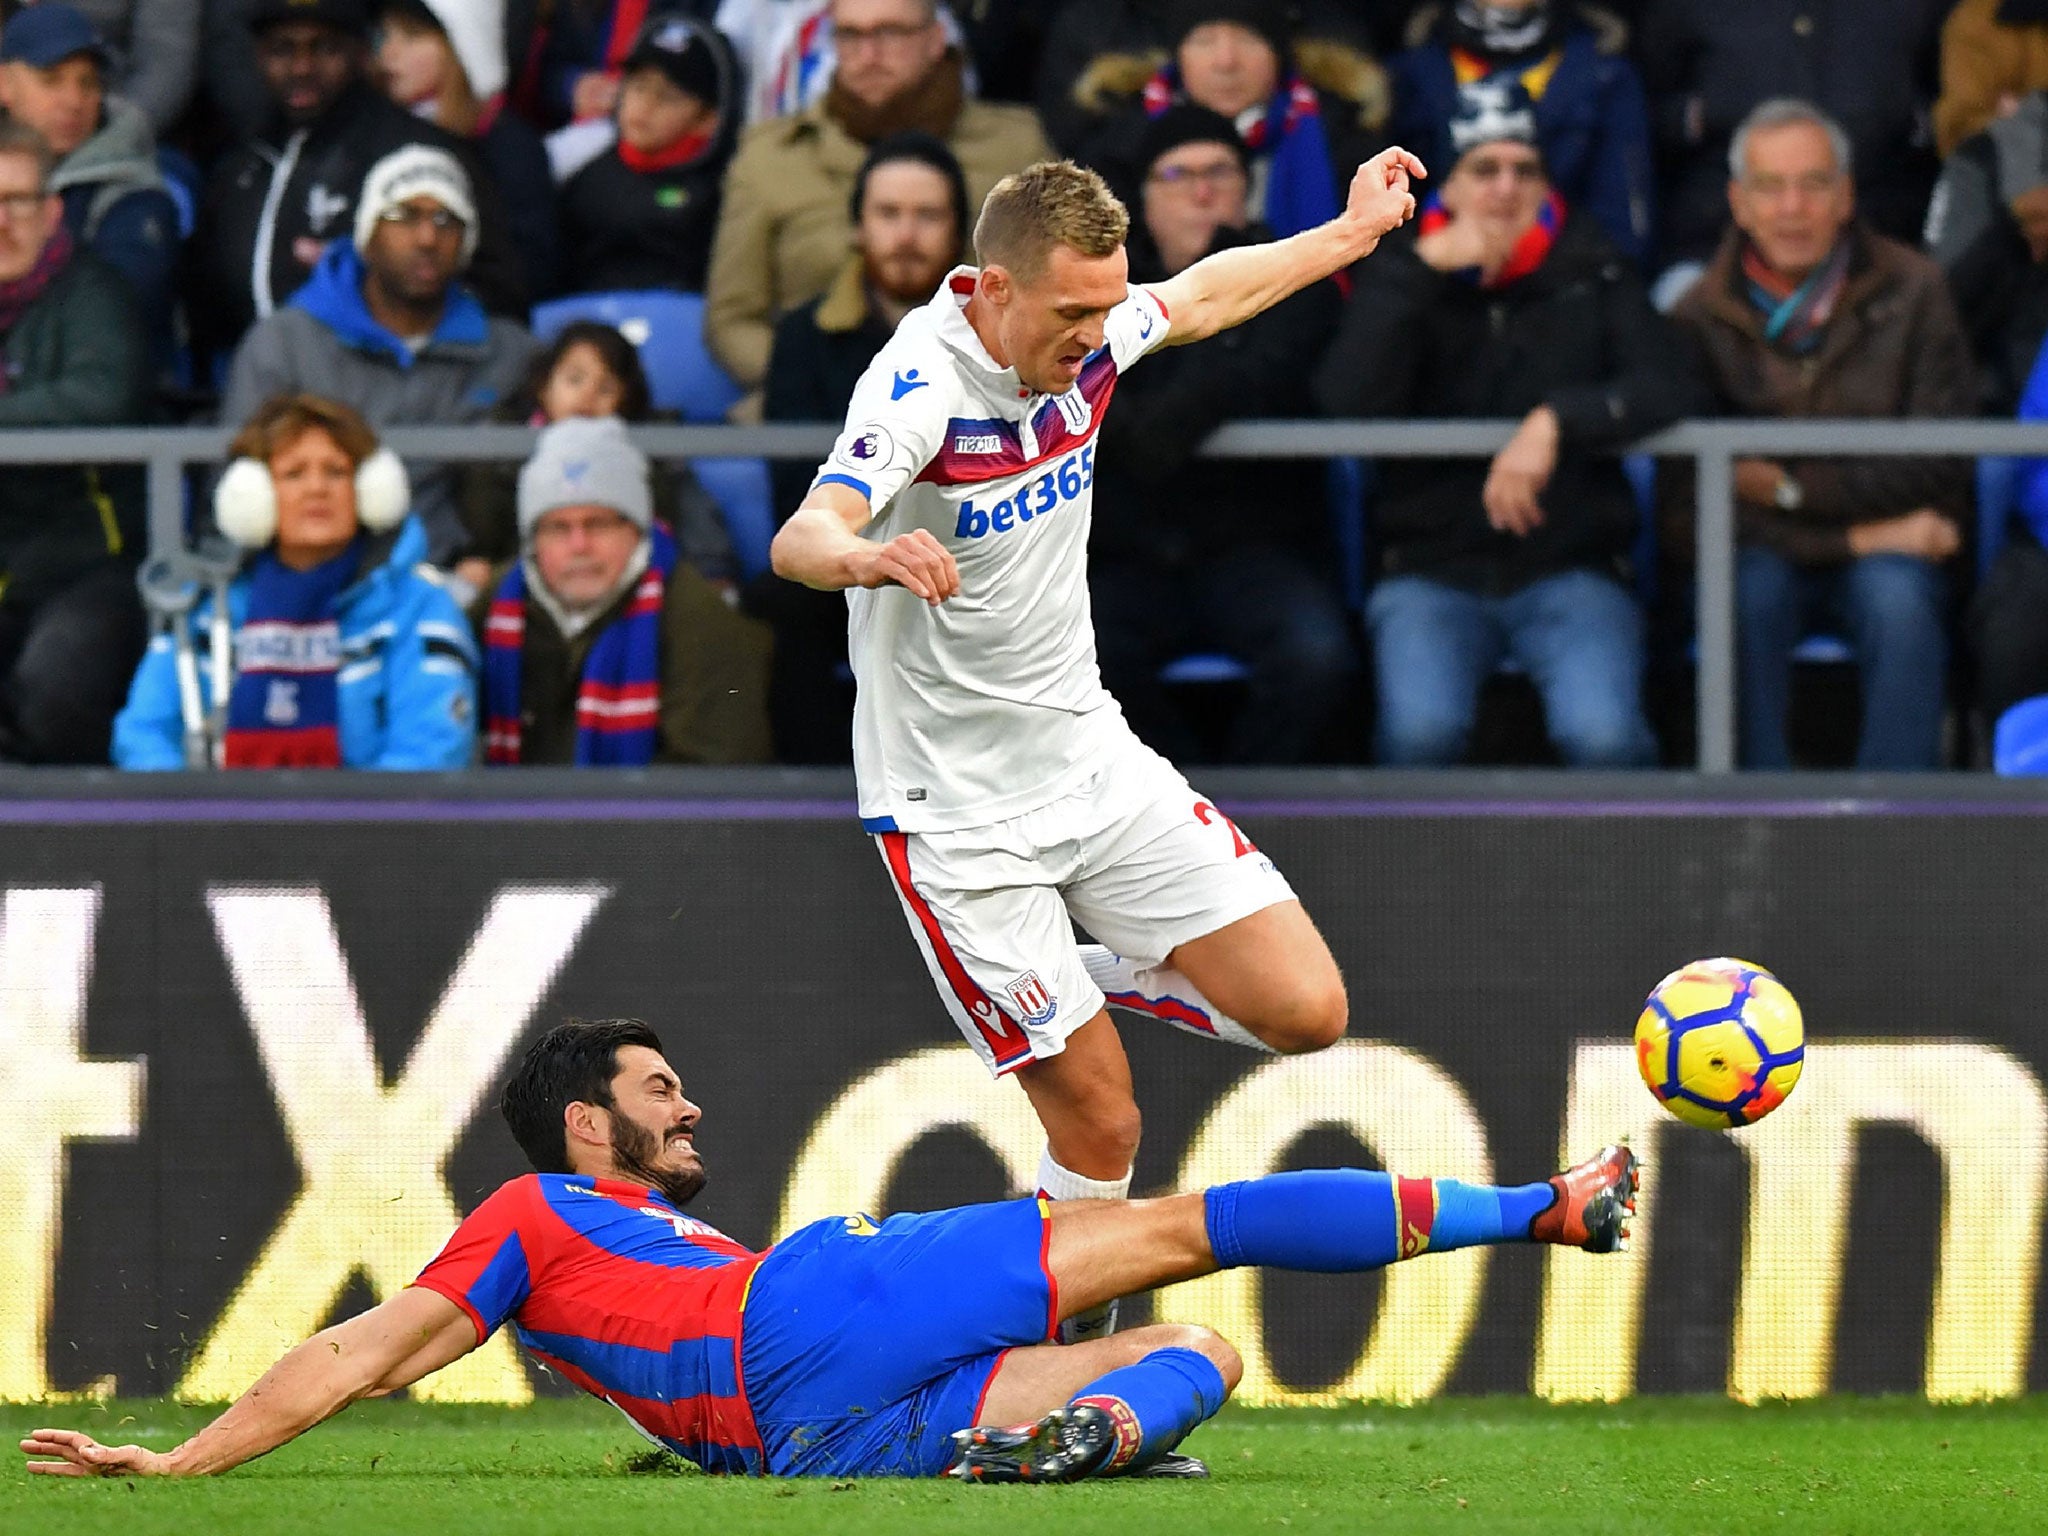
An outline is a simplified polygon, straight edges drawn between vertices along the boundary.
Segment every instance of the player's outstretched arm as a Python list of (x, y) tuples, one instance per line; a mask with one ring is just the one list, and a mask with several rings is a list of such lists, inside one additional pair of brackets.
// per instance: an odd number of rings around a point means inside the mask
[(434, 1292), (414, 1286), (344, 1323), (322, 1331), (286, 1354), (214, 1422), (172, 1451), (156, 1452), (137, 1445), (104, 1446), (82, 1432), (39, 1428), (19, 1444), (31, 1458), (29, 1472), (59, 1476), (198, 1476), (222, 1472), (277, 1448), (362, 1397), (387, 1395), (448, 1364), (479, 1345), (475, 1324), (455, 1303)]
[(917, 529), (881, 544), (857, 536), (874, 515), (868, 498), (850, 486), (827, 482), (814, 487), (799, 508), (775, 535), (770, 551), (772, 568), (780, 576), (823, 591), (899, 584), (934, 606), (959, 592), (959, 573), (953, 557), (928, 531)]
[(1345, 209), (1333, 220), (1281, 240), (1219, 252), (1201, 260), (1165, 282), (1149, 285), (1171, 318), (1168, 347), (1195, 341), (1241, 323), (1312, 283), (1335, 274), (1370, 253), (1385, 234), (1409, 220), (1416, 208), (1409, 181), (1427, 174), (1421, 160), (1401, 147), (1390, 147), (1360, 166), (1352, 181)]

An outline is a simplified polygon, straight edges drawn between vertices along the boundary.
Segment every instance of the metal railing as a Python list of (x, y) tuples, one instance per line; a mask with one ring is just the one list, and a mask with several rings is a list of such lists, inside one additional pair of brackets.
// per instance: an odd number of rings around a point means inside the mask
[[(1734, 459), (1743, 456), (2048, 456), (2048, 423), (1958, 419), (1787, 421), (1768, 418), (1689, 421), (1628, 446), (1627, 451), (1695, 460), (1696, 519), (1698, 767), (1705, 773), (1734, 770), (1736, 720)], [(44, 463), (143, 464), (147, 470), (149, 532), (153, 551), (169, 550), (183, 540), (186, 466), (219, 464), (232, 433), (221, 427), (25, 430), (0, 432), (0, 465)], [(1519, 422), (1502, 421), (1244, 422), (1218, 429), (1197, 452), (1222, 458), (1446, 458), (1490, 456), (1506, 443)], [(821, 458), (836, 438), (836, 425), (701, 426), (663, 425), (635, 427), (633, 437), (653, 458), (743, 457)], [(535, 434), (517, 425), (391, 429), (384, 438), (407, 458), (453, 462), (504, 462), (525, 458)]]

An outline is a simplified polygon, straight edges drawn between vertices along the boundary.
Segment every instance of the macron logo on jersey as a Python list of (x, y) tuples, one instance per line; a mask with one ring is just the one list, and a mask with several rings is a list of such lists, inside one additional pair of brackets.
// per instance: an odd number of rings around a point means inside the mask
[(930, 380), (920, 379), (916, 367), (893, 374), (891, 397), (892, 402), (899, 401), (912, 392), (929, 384)]
[(955, 453), (966, 455), (986, 455), (1000, 453), (1003, 447), (1003, 438), (997, 433), (981, 433), (977, 434), (955, 434), (953, 446)]

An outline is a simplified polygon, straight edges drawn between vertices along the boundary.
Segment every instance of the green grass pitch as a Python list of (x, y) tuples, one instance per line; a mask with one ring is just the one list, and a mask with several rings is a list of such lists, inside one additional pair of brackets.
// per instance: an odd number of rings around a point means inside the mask
[[(1187, 1443), (1216, 1469), (1209, 1483), (1109, 1483), (1059, 1488), (972, 1488), (936, 1482), (709, 1479), (671, 1466), (647, 1470), (646, 1448), (611, 1411), (586, 1400), (546, 1400), (528, 1409), (439, 1408), (400, 1402), (365, 1403), (268, 1458), (215, 1481), (70, 1482), (29, 1477), (18, 1457), (0, 1478), (0, 1532), (20, 1536), (48, 1533), (348, 1536), (420, 1531), (486, 1536), (502, 1533), (830, 1531), (835, 1536), (895, 1536), (965, 1531), (1062, 1536), (1284, 1532), (1741, 1533), (1820, 1532), (1850, 1536), (2041, 1530), (2048, 1525), (2048, 1398), (1946, 1409), (1907, 1399), (1844, 1399), (1750, 1409), (1714, 1399), (1640, 1399), (1616, 1406), (1558, 1407), (1501, 1398), (1329, 1411), (1228, 1411)], [(205, 1411), (158, 1403), (0, 1406), (8, 1445), (40, 1423), (84, 1428), (102, 1440), (168, 1447), (207, 1418)]]

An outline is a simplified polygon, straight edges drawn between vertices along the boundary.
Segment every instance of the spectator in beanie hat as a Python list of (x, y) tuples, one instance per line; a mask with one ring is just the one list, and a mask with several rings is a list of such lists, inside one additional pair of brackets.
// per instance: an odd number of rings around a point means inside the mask
[(766, 701), (769, 642), (764, 628), (734, 611), (705, 579), (679, 559), (670, 531), (653, 522), (648, 463), (616, 418), (571, 417), (544, 428), (520, 476), (518, 497), (522, 555), (495, 583), (490, 600), (477, 613), (484, 646), (486, 761), (498, 765), (643, 766), (651, 762), (764, 762), (770, 753)]
[(675, 15), (651, 20), (625, 60), (613, 145), (569, 178), (562, 195), (564, 249), (576, 291), (664, 288), (693, 292), (703, 289), (720, 205), (720, 181), (735, 139), (737, 82), (730, 49), (715, 28)]
[(1457, 162), (1436, 167), (1416, 225), (1353, 269), (1358, 286), (1316, 381), (1324, 411), (1340, 417), (1519, 418), (1518, 431), (1491, 461), (1386, 461), (1374, 520), (1379, 572), (1365, 611), (1378, 682), (1377, 760), (1406, 766), (1457, 764), (1469, 748), (1482, 687), (1504, 659), (1515, 658), (1539, 692), (1550, 742), (1567, 766), (1643, 767), (1655, 763), (1658, 748), (1643, 711), (1646, 620), (1625, 578), (1640, 515), (1614, 450), (1705, 403), (1683, 367), (1678, 336), (1650, 306), (1641, 277), (1590, 217), (1571, 211), (1544, 174), (1536, 116), (1518, 81), (1490, 78), (1466, 85), (1449, 131)]
[[(396, 151), (370, 168), (354, 213), (353, 242), (332, 245), (310, 282), (280, 311), (251, 330), (234, 357), (222, 406), (227, 420), (243, 419), (273, 395), (310, 392), (351, 405), (374, 426), (466, 423), (484, 419), (499, 401), (518, 387), (535, 344), (522, 326), (488, 315), (462, 279), (478, 247), (477, 212), (469, 179), (452, 153), (416, 144)], [(414, 464), (415, 510), (426, 528), (432, 560), (445, 565), (460, 557), (468, 540), (457, 507), (455, 474), (450, 466)]]
[(504, 201), (511, 237), (521, 255), (530, 292), (537, 295), (554, 292), (557, 256), (554, 184), (545, 147), (535, 130), (506, 108), (507, 67), (504, 0), (382, 0), (377, 62), (385, 91), (395, 103), (475, 146)]
[(405, 145), (432, 146), (456, 156), (470, 181), (477, 213), (476, 252), (465, 277), (490, 312), (524, 317), (530, 299), (522, 256), (513, 244), (501, 198), (475, 147), (390, 101), (371, 79), (369, 0), (256, 0), (249, 18), (267, 96), (265, 126), (219, 158), (209, 181), (194, 239), (190, 302), (197, 342), (220, 351), (232, 347), (249, 325), (286, 305), (335, 242), (345, 243), (369, 167)]
[(1447, 0), (1419, 11), (1408, 29), (1412, 45), (1390, 62), (1395, 106), (1390, 132), (1394, 141), (1415, 146), (1429, 166), (1449, 165), (1456, 152), (1449, 136), (1463, 86), (1480, 81), (1513, 83), (1528, 99), (1550, 184), (1573, 206), (1596, 219), (1615, 247), (1641, 267), (1648, 263), (1654, 230), (1654, 180), (1648, 111), (1641, 79), (1627, 54), (1628, 31), (1610, 12), (1567, 0)]

